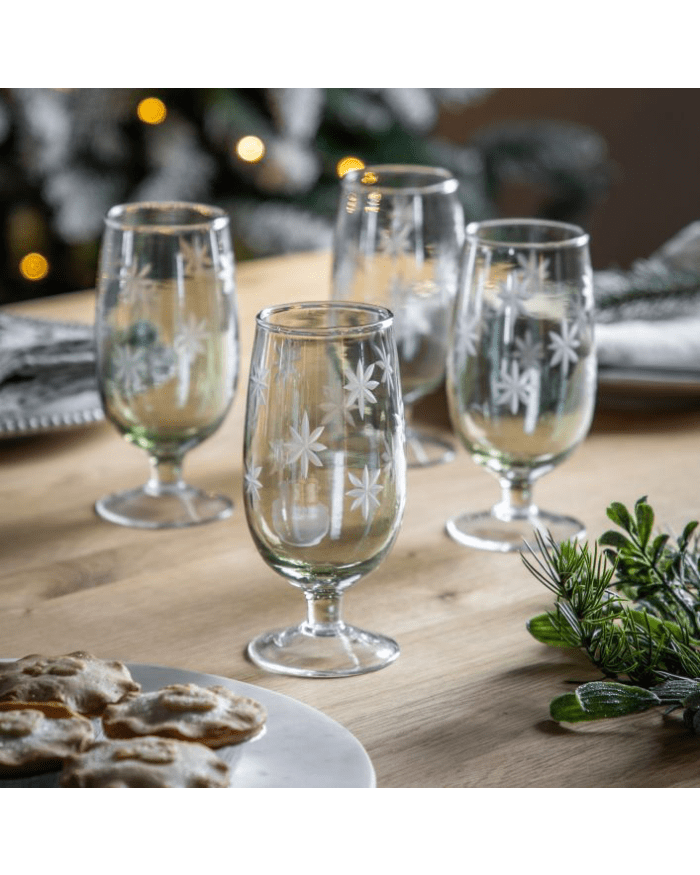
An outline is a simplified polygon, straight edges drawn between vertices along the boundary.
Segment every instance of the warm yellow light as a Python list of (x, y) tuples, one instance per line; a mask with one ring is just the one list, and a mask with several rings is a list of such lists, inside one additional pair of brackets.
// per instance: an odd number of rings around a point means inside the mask
[(48, 274), (49, 266), (47, 259), (42, 255), (35, 252), (26, 254), (21, 260), (19, 267), (21, 273), (26, 279), (34, 281), (43, 279)]
[(148, 124), (160, 124), (166, 119), (167, 111), (165, 104), (159, 98), (149, 97), (140, 101), (137, 108), (137, 114), (140, 120)]
[(342, 178), (345, 174), (351, 170), (360, 169), (364, 168), (365, 164), (359, 158), (352, 156), (347, 156), (339, 161), (336, 166), (337, 175)]
[(361, 181), (364, 184), (373, 184), (377, 182), (378, 178), (376, 174), (371, 171), (369, 171), (363, 175)]
[(236, 153), (242, 160), (251, 163), (255, 163), (261, 160), (265, 153), (265, 146), (262, 140), (258, 137), (254, 135), (249, 135), (241, 138), (236, 145)]

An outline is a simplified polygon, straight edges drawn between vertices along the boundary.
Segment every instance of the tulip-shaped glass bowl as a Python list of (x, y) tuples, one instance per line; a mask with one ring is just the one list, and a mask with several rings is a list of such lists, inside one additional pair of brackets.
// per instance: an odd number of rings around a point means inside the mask
[(453, 443), (439, 434), (413, 423), (412, 404), (440, 387), (444, 379), (447, 344), (457, 286), (460, 253), (464, 237), (463, 209), (457, 195), (458, 182), (449, 172), (441, 168), (405, 165), (379, 165), (349, 172), (342, 177), (334, 237), (332, 297), (373, 303), (390, 309), (394, 316), (406, 421), (408, 466), (422, 466), (449, 461), (455, 456)]
[(271, 568), (305, 593), (308, 617), (300, 624), (260, 635), (247, 646), (250, 660), (268, 671), (310, 677), (335, 677), (359, 674), (381, 668), (396, 659), (400, 649), (393, 639), (346, 624), (340, 608), (344, 591), (383, 562), (398, 533), (404, 509), (406, 472), (403, 411), (391, 314), (384, 309), (359, 303), (323, 301), (275, 306), (258, 313), (248, 389), (244, 436), (244, 503), (249, 530), (260, 555)]
[(457, 541), (468, 546), (499, 551), (521, 550), (536, 529), (558, 542), (586, 536), (583, 524), (576, 519), (539, 510), (532, 500), (532, 483), (566, 459), (587, 435), (594, 410), (596, 387), (592, 278), (587, 235), (580, 227), (559, 222), (507, 218), (468, 225), (447, 370), (447, 396), (453, 426), (472, 458), (500, 481), (503, 499), (488, 511), (460, 514), (447, 522), (447, 532)]
[(230, 516), (233, 506), (231, 499), (187, 485), (182, 478), (183, 455), (211, 435), (221, 425), (235, 394), (239, 362), (237, 311), (234, 276), (234, 260), (228, 216), (218, 208), (198, 204), (158, 202), (129, 204), (113, 207), (106, 216), (101, 251), (97, 293), (96, 336), (98, 381), (106, 417), (127, 440), (147, 452), (150, 463), (150, 479), (142, 486), (100, 498), (95, 505), (98, 514), (113, 523), (151, 529), (188, 526)]

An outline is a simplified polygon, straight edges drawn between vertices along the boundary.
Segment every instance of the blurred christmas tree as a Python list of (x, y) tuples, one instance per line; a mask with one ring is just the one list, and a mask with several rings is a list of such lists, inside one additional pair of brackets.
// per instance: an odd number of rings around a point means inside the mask
[(480, 132), (467, 143), (450, 142), (435, 135), (442, 110), (467, 108), (490, 93), (483, 89), (164, 89), (153, 91), (130, 89), (30, 89), (0, 91), (0, 303), (93, 286), (103, 217), (111, 204), (139, 200), (186, 200), (216, 203), (230, 212), (238, 258), (330, 247), (340, 176), (348, 167), (378, 163), (440, 164), (457, 175), (467, 220), (497, 215), (498, 192), (508, 182), (534, 183), (546, 191), (543, 215), (585, 223), (590, 207), (608, 190), (610, 171), (605, 143), (594, 131), (564, 122), (506, 123)]

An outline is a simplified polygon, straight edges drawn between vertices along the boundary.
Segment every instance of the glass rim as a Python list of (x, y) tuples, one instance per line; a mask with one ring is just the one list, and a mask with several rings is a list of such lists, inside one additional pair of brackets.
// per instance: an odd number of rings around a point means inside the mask
[[(496, 248), (552, 250), (561, 248), (582, 247), (589, 243), (590, 235), (582, 228), (575, 224), (554, 220), (527, 218), (507, 218), (474, 221), (467, 224), (465, 234), (465, 238), (468, 243), (476, 244), (482, 246)], [(508, 240), (490, 236), (488, 232), (495, 229), (517, 228), (518, 226), (524, 229), (538, 227), (568, 232), (568, 236), (558, 240), (538, 240), (517, 239)]]
[[(427, 165), (395, 164), (376, 164), (350, 170), (341, 177), (341, 185), (346, 188), (350, 188), (356, 191), (367, 191), (378, 192), (384, 195), (423, 195), (435, 193), (452, 193), (457, 190), (459, 183), (456, 177), (445, 168)], [(396, 178), (408, 177), (418, 174), (435, 177), (434, 181), (430, 181), (423, 184), (406, 185), (398, 188), (378, 182), (366, 181), (362, 178), (368, 174), (380, 174), (391, 175)]]
[[(229, 225), (229, 216), (225, 210), (216, 206), (196, 202), (182, 201), (135, 201), (115, 205), (110, 208), (104, 218), (105, 225), (113, 230), (124, 230), (144, 232), (180, 233), (184, 231), (206, 231), (210, 229), (219, 230)], [(195, 221), (166, 223), (157, 221), (157, 213), (165, 214), (176, 211), (189, 212)], [(135, 215), (140, 211), (151, 210), (154, 214), (154, 221), (127, 221), (126, 217)]]
[[(390, 310), (382, 306), (360, 302), (340, 300), (320, 300), (285, 303), (267, 306), (256, 314), (256, 324), (266, 331), (298, 337), (314, 337), (327, 338), (363, 335), (369, 332), (388, 329), (393, 324), (394, 316)], [(289, 312), (311, 311), (314, 310), (324, 312), (360, 312), (373, 315), (364, 325), (337, 325), (315, 326), (285, 325), (270, 321), (272, 316)]]

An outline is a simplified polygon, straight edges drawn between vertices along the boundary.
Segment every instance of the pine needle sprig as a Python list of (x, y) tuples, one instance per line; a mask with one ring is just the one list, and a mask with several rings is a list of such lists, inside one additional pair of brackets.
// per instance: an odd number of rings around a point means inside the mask
[(617, 501), (608, 506), (607, 515), (622, 531), (608, 530), (593, 547), (575, 540), (558, 544), (538, 531), (535, 535), (537, 550), (527, 545), (530, 555), (521, 554), (527, 570), (555, 595), (553, 609), (531, 619), (526, 626), (534, 638), (548, 645), (580, 649), (601, 674), (603, 679), (578, 686), (575, 692), (554, 698), (549, 709), (554, 719), (573, 722), (619, 716), (663, 705), (669, 710), (683, 706), (685, 723), (700, 734), (700, 549), (693, 535), (699, 523), (690, 521), (674, 544), (668, 534), (654, 534), (654, 513), (644, 496), (636, 502), (632, 511)]

